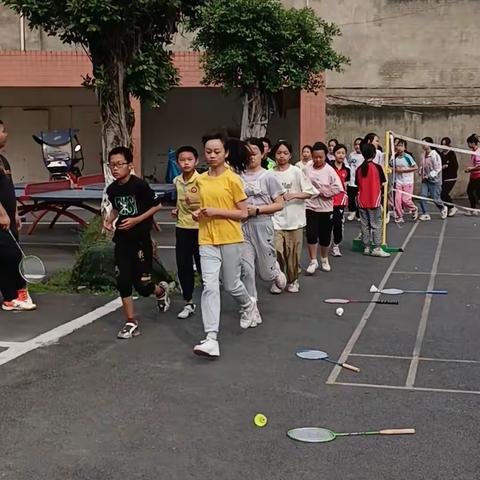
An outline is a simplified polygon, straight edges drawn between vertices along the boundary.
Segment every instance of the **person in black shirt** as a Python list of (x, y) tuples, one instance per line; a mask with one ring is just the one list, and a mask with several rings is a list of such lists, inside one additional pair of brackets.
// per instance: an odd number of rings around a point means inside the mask
[[(14, 185), (11, 178), (11, 171), (10, 166), (6, 158), (0, 154), (0, 293), (3, 298), (2, 309), (6, 311), (23, 311), (34, 310), (36, 307), (31, 298), (26, 287), (26, 283), (19, 273), (19, 265), (22, 258), (21, 252), (9, 233), (9, 229), (14, 236), (18, 241), (18, 231), (21, 226), (21, 221), (17, 214), (16, 199)], [(0, 148), (4, 148), (8, 136), (4, 124), (0, 120)]]
[(115, 244), (115, 258), (117, 281), (117, 287), (121, 296), (126, 319), (126, 323), (116, 337), (123, 339), (128, 339), (136, 336), (140, 333), (137, 321), (134, 316), (132, 293), (133, 286), (140, 295), (147, 297), (153, 294), (156, 296), (158, 309), (163, 312), (167, 311), (170, 305), (170, 300), (168, 294), (168, 285), (164, 281), (156, 286), (152, 280), (152, 259), (153, 253), (150, 232), (154, 214), (159, 211), (161, 207), (160, 200), (146, 182), (131, 173), (133, 166), (133, 156), (131, 150), (125, 147), (116, 147), (109, 154), (109, 165), (115, 180), (107, 189), (107, 194), (113, 208), (112, 212), (104, 221), (104, 228), (109, 231), (113, 230), (116, 223), (113, 240)]
[[(457, 180), (457, 175), (459, 166), (455, 152), (451, 150), (439, 149), (442, 163), (442, 184), (441, 199), (445, 202), (453, 203), (450, 193), (454, 187)], [(458, 209), (455, 206), (447, 205), (448, 211), (448, 216), (454, 216)], [(448, 136), (441, 139), (441, 145), (450, 146), (451, 144), (451, 140)]]

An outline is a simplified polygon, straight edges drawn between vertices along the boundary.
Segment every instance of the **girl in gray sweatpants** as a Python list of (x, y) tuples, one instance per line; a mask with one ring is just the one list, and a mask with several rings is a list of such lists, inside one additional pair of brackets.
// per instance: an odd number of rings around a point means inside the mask
[(276, 212), (283, 209), (283, 196), (284, 190), (280, 183), (272, 173), (262, 168), (261, 164), (263, 148), (262, 140), (255, 138), (250, 138), (247, 143), (251, 154), (246, 171), (241, 174), (247, 199), (248, 217), (242, 224), (244, 239), (242, 251), (242, 280), (248, 292), (251, 297), (258, 298), (255, 277), (256, 271), (262, 280), (269, 282), (273, 281), (280, 291), (286, 287), (286, 277), (280, 268), (276, 259), (276, 254), (272, 216)]

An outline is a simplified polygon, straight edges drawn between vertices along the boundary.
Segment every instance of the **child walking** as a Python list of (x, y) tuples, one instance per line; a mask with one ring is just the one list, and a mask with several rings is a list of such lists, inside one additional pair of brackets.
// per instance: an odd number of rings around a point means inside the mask
[[(17, 211), (17, 204), (14, 186), (11, 175), (11, 168), (6, 158), (0, 153), (0, 293), (3, 298), (2, 305), (2, 309), (6, 311), (27, 311), (34, 310), (36, 307), (31, 298), (27, 289), (25, 281), (19, 273), (19, 267), (22, 257), (20, 250), (11, 237), (9, 229), (14, 236), (18, 240), (19, 231), (21, 227), (21, 221)], [(4, 123), (0, 120), (0, 150), (6, 145), (8, 135)]]
[(347, 185), (348, 203), (348, 208), (349, 212), (346, 218), (350, 221), (353, 221), (357, 215), (357, 204), (356, 204), (358, 192), (358, 188), (356, 184), (356, 171), (360, 166), (363, 162), (363, 156), (361, 153), (360, 146), (362, 142), (362, 138), (359, 137), (354, 140), (354, 150), (349, 154), (348, 159), (345, 163), (350, 170), (350, 180)]
[[(441, 149), (439, 152), (441, 157), (442, 165), (442, 186), (441, 197), (442, 201), (452, 204), (453, 200), (450, 195), (451, 192), (456, 184), (459, 164), (455, 152), (449, 149)], [(458, 211), (457, 207), (451, 205), (447, 205), (449, 217), (454, 216)], [(451, 140), (448, 136), (441, 139), (441, 145), (448, 147), (451, 145)]]
[(395, 213), (395, 223), (404, 223), (403, 215), (405, 207), (409, 212), (415, 222), (418, 218), (418, 209), (412, 201), (412, 196), (414, 188), (414, 174), (418, 169), (414, 159), (406, 150), (407, 144), (405, 140), (401, 139), (397, 139), (395, 146), (395, 155), (392, 162), (392, 166), (395, 172), (395, 190), (393, 193)]
[[(282, 139), (274, 146), (273, 153), (277, 166), (274, 170), (274, 175), (282, 186), (285, 192), (284, 196), (285, 204), (283, 210), (276, 212), (273, 218), (275, 233), (275, 245), (277, 253), (277, 257), (280, 267), (287, 277), (287, 285), (286, 290), (291, 293), (299, 293), (299, 287), (298, 277), (303, 238), (303, 229), (306, 224), (305, 201), (317, 192), (302, 171), (289, 163), (292, 155), (292, 145)], [(274, 283), (271, 288), (271, 293), (282, 293)]]
[(313, 147), (312, 162), (305, 167), (304, 171), (315, 189), (318, 193), (306, 201), (306, 214), (307, 226), (306, 231), (308, 251), (310, 258), (310, 263), (306, 270), (309, 275), (313, 275), (319, 267), (317, 257), (318, 243), (320, 246), (320, 259), (321, 269), (327, 272), (331, 271), (328, 257), (331, 241), (333, 222), (333, 198), (338, 194), (344, 191), (341, 181), (332, 166), (327, 163), (328, 148), (323, 142), (316, 142)]
[(245, 191), (248, 215), (247, 219), (242, 222), (242, 228), (244, 239), (242, 254), (242, 280), (250, 296), (258, 300), (255, 276), (256, 271), (262, 280), (269, 282), (273, 282), (276, 292), (280, 293), (285, 289), (287, 280), (277, 261), (274, 240), (274, 230), (272, 218), (273, 214), (283, 209), (284, 204), (283, 193), (283, 188), (271, 171), (266, 170), (261, 166), (263, 145), (261, 140), (257, 138), (250, 138), (247, 143), (250, 153), (246, 171), (241, 173)]
[(223, 287), (237, 302), (241, 308), (240, 328), (254, 327), (262, 321), (255, 298), (251, 297), (241, 279), (241, 263), (243, 236), (240, 222), (248, 217), (248, 208), (241, 178), (232, 170), (244, 171), (247, 160), (247, 150), (243, 142), (236, 141), (235, 146), (236, 152), (240, 151), (239, 158), (230, 158), (230, 165), (226, 165), (230, 148), (226, 136), (221, 132), (213, 132), (202, 137), (206, 157), (210, 170), (198, 176), (197, 182), (200, 196), (200, 208), (192, 214), (194, 218), (199, 221), (199, 239), (202, 276), (204, 287), (201, 300), (203, 322), (206, 338), (193, 348), (194, 354), (217, 359), (220, 355), (218, 337), (220, 318), (220, 274), (222, 277)]
[(302, 155), (300, 161), (299, 161), (294, 165), (296, 166), (302, 170), (312, 159), (312, 147), (309, 145), (305, 145), (302, 149)]
[(173, 182), (176, 186), (177, 198), (176, 208), (172, 213), (177, 218), (176, 227), (176, 259), (179, 281), (185, 303), (184, 307), (176, 316), (181, 319), (186, 319), (195, 313), (196, 307), (193, 301), (193, 294), (195, 281), (194, 262), (199, 273), (201, 272), (198, 237), (198, 223), (192, 217), (192, 212), (199, 208), (200, 202), (197, 183), (198, 173), (196, 169), (198, 162), (198, 152), (193, 146), (182, 146), (176, 152), (177, 163), (183, 173), (174, 178)]
[(347, 149), (345, 145), (339, 143), (334, 149), (335, 160), (333, 167), (341, 182), (343, 189), (343, 191), (335, 195), (333, 199), (333, 244), (331, 252), (332, 256), (338, 257), (342, 256), (340, 249), (340, 245), (343, 239), (344, 227), (344, 212), (349, 200), (346, 191), (346, 184), (349, 182), (351, 173), (350, 169), (345, 166), (345, 161), (347, 153)]
[[(471, 159), (472, 165), (465, 170), (466, 173), (470, 173), (470, 180), (467, 188), (467, 192), (471, 208), (475, 209), (480, 198), (480, 156), (479, 139), (476, 134), (472, 134), (467, 139), (467, 143), (469, 147), (473, 152)], [(468, 215), (477, 214), (477, 212), (468, 211)]]
[[(422, 159), (422, 163), (419, 172), (422, 179), (421, 194), (422, 197), (429, 197), (433, 199), (437, 207), (440, 211), (442, 219), (446, 219), (448, 214), (448, 209), (441, 200), (442, 178), (442, 162), (439, 154), (428, 145), (424, 145), (422, 146), (424, 153)], [(419, 218), (422, 221), (428, 221), (432, 219), (428, 213), (426, 200), (420, 200), (420, 206), (422, 213)], [(430, 137), (426, 137), (421, 140), (428, 143), (433, 143), (433, 139)]]
[[(382, 218), (381, 207), (382, 185), (387, 181), (382, 167), (378, 164), (374, 162), (377, 150), (373, 144), (363, 144), (361, 150), (364, 157), (364, 161), (356, 173), (356, 182), (359, 188), (358, 199), (358, 204), (360, 217), (362, 242), (364, 246), (364, 255), (370, 255), (376, 257), (390, 257), (390, 253), (383, 251), (381, 247), (382, 235)], [(374, 247), (372, 251), (370, 249), (372, 239)]]
[(133, 164), (133, 156), (131, 150), (125, 147), (116, 147), (110, 151), (108, 158), (109, 167), (115, 180), (107, 189), (108, 198), (113, 208), (108, 218), (104, 219), (104, 228), (109, 231), (113, 230), (115, 220), (117, 225), (113, 239), (115, 246), (114, 252), (117, 280), (117, 285), (122, 301), (126, 322), (116, 337), (120, 339), (130, 339), (140, 334), (138, 321), (135, 317), (132, 295), (132, 286), (142, 296), (146, 297), (155, 294), (159, 311), (163, 312), (167, 311), (170, 305), (167, 282), (161, 282), (156, 286), (152, 280), (152, 242), (150, 234), (154, 214), (161, 209), (160, 199), (145, 181), (132, 174)]

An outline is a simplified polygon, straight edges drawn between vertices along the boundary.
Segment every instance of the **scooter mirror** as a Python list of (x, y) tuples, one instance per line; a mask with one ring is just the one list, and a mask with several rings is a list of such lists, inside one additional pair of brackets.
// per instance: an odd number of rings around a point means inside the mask
[(79, 144), (77, 144), (74, 149), (75, 152), (78, 152), (82, 150), (82, 146)]

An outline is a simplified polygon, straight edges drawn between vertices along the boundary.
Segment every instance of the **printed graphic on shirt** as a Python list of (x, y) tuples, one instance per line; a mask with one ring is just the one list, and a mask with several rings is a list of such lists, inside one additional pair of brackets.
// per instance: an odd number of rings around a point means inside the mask
[(115, 209), (117, 210), (120, 217), (130, 217), (138, 215), (138, 210), (136, 201), (135, 196), (127, 196), (115, 196)]

